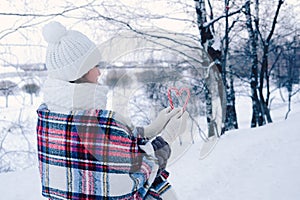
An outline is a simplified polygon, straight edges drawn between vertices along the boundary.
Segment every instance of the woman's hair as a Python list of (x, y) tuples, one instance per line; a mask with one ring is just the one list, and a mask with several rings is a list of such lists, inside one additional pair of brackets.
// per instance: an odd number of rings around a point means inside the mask
[(82, 83), (86, 83), (90, 82), (83, 77), (80, 78), (73, 81), (69, 81), (69, 83), (73, 83), (78, 84)]
[(77, 84), (84, 83), (88, 83), (89, 81), (88, 80), (84, 78), (84, 76), (80, 78), (73, 81), (69, 81), (69, 83), (73, 83)]

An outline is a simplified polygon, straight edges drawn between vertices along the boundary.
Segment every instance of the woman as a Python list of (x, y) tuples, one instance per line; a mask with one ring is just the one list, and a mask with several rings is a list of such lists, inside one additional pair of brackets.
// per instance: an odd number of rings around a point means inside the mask
[(176, 199), (176, 195), (167, 181), (168, 173), (165, 169), (171, 150), (169, 145), (185, 130), (188, 116), (187, 112), (182, 113), (181, 108), (164, 108), (150, 125), (143, 127), (132, 127), (128, 119), (111, 110), (106, 110), (106, 103), (107, 87), (98, 84), (100, 73), (96, 65), (100, 62), (100, 53), (95, 44), (79, 31), (68, 30), (58, 22), (51, 22), (44, 27), (43, 32), (44, 37), (48, 44), (46, 60), (46, 65), (48, 72), (48, 77), (44, 85), (44, 102), (37, 111), (38, 115), (37, 131), (39, 164), (42, 183), (42, 194), (51, 199), (92, 199)]

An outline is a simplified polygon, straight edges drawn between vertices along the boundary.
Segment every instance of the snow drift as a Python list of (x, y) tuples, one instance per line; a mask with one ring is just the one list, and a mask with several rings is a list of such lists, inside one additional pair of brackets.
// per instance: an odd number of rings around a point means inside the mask
[[(201, 161), (199, 154), (201, 147), (201, 142), (196, 142), (183, 156), (183, 157), (169, 167), (171, 182), (177, 192), (178, 196), (180, 200), (194, 200), (198, 199), (207, 200), (251, 200), (256, 199), (267, 200), (298, 199), (300, 195), (300, 151), (299, 147), (300, 143), (299, 125), (300, 119), (300, 113), (292, 114), (289, 120), (273, 123), (260, 128), (250, 129), (242, 129), (229, 132), (223, 136), (209, 156)], [(40, 194), (40, 184), (38, 168), (36, 167), (26, 170), (12, 173), (0, 174), (0, 189), (1, 199), (10, 200), (40, 200), (44, 199)]]

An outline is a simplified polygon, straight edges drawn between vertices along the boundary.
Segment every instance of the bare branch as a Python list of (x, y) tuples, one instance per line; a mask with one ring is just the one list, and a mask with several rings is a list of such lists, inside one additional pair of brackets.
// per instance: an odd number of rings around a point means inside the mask
[[(225, 18), (226, 16), (227, 15), (222, 15), (204, 24), (204, 28), (205, 26), (206, 28), (212, 25), (221, 19)], [(244, 10), (245, 5), (245, 3), (241, 8), (237, 9), (237, 10), (230, 13), (228, 13), (228, 17), (232, 16), (241, 12), (242, 12), (243, 8)]]
[(273, 19), (272, 26), (271, 30), (266, 40), (267, 45), (268, 45), (270, 41), (275, 30), (275, 25), (276, 27), (277, 20), (279, 13), (281, 7), (283, 3), (283, 0), (279, 0), (278, 3), (278, 4), (275, 15)]
[[(7, 29), (0, 32), (2, 33), (7, 32), (1, 36), (0, 35), (0, 40), (13, 33), (20, 30), (20, 29), (24, 29), (32, 27), (40, 24), (50, 20), (51, 19), (58, 16), (65, 16), (65, 14), (73, 11), (85, 8), (89, 6), (91, 6), (92, 2), (80, 6), (67, 9), (63, 10), (62, 12), (45, 14), (38, 13), (40, 14), (28, 13), (10, 13), (0, 12), (0, 16), (11, 16), (23, 18), (24, 17), (33, 17), (33, 18), (22, 24), (14, 28)], [(34, 19), (36, 18), (40, 19), (41, 18), (45, 18), (39, 21), (40, 22), (31, 23), (33, 19)]]
[(91, 3), (90, 3), (80, 6), (72, 8), (67, 9), (62, 11), (63, 12), (54, 13), (44, 14), (38, 13), (40, 14), (28, 13), (10, 13), (0, 12), (0, 15), (7, 16), (24, 17), (48, 17), (61, 16), (69, 12), (70, 12), (80, 9), (84, 8), (91, 5)]

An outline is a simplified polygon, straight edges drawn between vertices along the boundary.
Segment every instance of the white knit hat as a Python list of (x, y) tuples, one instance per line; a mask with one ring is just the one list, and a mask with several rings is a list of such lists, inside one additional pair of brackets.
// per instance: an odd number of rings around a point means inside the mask
[(58, 22), (51, 22), (43, 27), (43, 35), (48, 44), (46, 56), (46, 67), (48, 70), (48, 75), (49, 77), (66, 81), (73, 81), (81, 77), (100, 62), (100, 52), (96, 46), (88, 37), (81, 33), (77, 31), (71, 30), (67, 30), (63, 25)]

